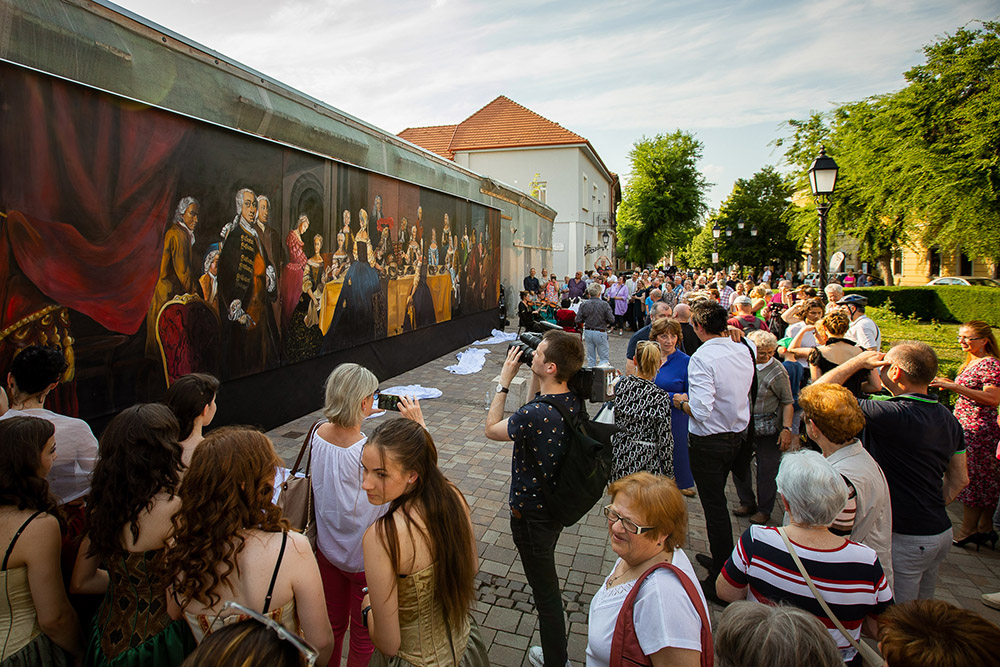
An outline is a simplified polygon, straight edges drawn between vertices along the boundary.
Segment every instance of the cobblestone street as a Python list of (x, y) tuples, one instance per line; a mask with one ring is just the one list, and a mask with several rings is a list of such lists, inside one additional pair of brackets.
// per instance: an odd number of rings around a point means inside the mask
[[(507, 667), (528, 666), (527, 647), (539, 644), (534, 606), (510, 534), (507, 497), (510, 474), (511, 443), (491, 442), (483, 434), (486, 411), (507, 345), (491, 345), (482, 372), (466, 376), (452, 375), (443, 369), (456, 361), (454, 352), (382, 383), (381, 387), (414, 384), (441, 389), (442, 398), (420, 401), (426, 422), (439, 450), (441, 468), (465, 495), (471, 507), (479, 549), (478, 601), (474, 614), (481, 627), (493, 664)], [(580, 523), (564, 530), (558, 544), (556, 561), (562, 581), (569, 633), (569, 658), (574, 665), (585, 664), (588, 603), (616, 560), (608, 544), (606, 522), (596, 506)], [(1000, 591), (1000, 553), (988, 548), (978, 551), (954, 547), (941, 570), (936, 597), (976, 612), (1000, 625), (1000, 613), (983, 605), (978, 598), (982, 593)], [(268, 432), (282, 457), (291, 463), (310, 425), (321, 417), (319, 410)], [(685, 550), (694, 563), (694, 554), (707, 552), (704, 517), (698, 498), (688, 498), (689, 534)], [(624, 368), (627, 337), (611, 336), (611, 361), (617, 368)], [(746, 519), (733, 518), (734, 535), (738, 537), (749, 525)], [(962, 508), (956, 503), (949, 508), (956, 526)], [(736, 506), (735, 490), (729, 485), (731, 508)], [(714, 624), (721, 608), (710, 604)], [(518, 376), (527, 380), (529, 371), (523, 367)], [(370, 422), (363, 429), (367, 434), (375, 424)], [(702, 577), (705, 571), (696, 563), (696, 570)], [(592, 403), (588, 408), (591, 414), (597, 410)], [(515, 401), (508, 399), (508, 409)]]

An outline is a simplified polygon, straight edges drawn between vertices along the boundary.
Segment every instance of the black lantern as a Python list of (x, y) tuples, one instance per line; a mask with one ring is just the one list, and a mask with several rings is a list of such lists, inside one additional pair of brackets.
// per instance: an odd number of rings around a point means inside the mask
[(610, 236), (609, 231), (605, 230), (602, 235), (602, 238), (603, 246), (607, 247), (610, 241)]
[(727, 237), (731, 237), (733, 232), (731, 228), (727, 226), (725, 232), (726, 230), (726, 235)]
[(816, 203), (816, 207), (819, 218), (819, 259), (820, 289), (824, 288), (827, 280), (826, 243), (826, 218), (831, 205), (830, 198), (835, 188), (838, 172), (838, 167), (834, 160), (825, 154), (825, 147), (821, 146), (820, 154), (813, 162), (808, 171), (810, 184)]
[(721, 233), (721, 229), (718, 224), (719, 223), (715, 223), (712, 229), (712, 234), (714, 239), (718, 239), (719, 238)]
[(744, 217), (740, 217), (737, 222), (737, 226), (739, 230), (743, 230), (745, 227), (745, 222), (743, 218)]

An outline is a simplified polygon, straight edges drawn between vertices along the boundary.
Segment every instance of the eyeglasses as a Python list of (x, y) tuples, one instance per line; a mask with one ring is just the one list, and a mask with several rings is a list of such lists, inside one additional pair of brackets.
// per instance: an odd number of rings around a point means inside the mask
[[(251, 619), (263, 624), (275, 631), (279, 638), (292, 644), (305, 658), (310, 667), (314, 666), (318, 658), (318, 652), (301, 638), (274, 620), (270, 618), (233, 601), (227, 601), (216, 616), (216, 621), (227, 611), (234, 611), (238, 613), (242, 620)], [(215, 621), (211, 624), (215, 627)]]
[(959, 342), (960, 342), (964, 340), (969, 342), (973, 341), (980, 340), (983, 338), (981, 337), (971, 337), (960, 335), (956, 337)]
[(620, 515), (612, 509), (612, 505), (608, 505), (603, 508), (603, 513), (611, 524), (620, 521), (624, 529), (629, 532), (638, 535), (655, 529), (655, 526), (639, 526), (632, 521)]

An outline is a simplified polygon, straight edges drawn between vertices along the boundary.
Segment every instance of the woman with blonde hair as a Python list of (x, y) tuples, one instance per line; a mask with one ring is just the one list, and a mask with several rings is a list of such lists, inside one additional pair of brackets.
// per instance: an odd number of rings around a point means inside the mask
[[(363, 592), (366, 582), (361, 541), (365, 532), (388, 508), (387, 502), (374, 504), (369, 502), (362, 489), (361, 458), (367, 438), (360, 429), (364, 419), (375, 412), (378, 380), (372, 372), (358, 364), (344, 363), (333, 369), (325, 384), (324, 421), (314, 426), (310, 437), (312, 476), (317, 528), (317, 556), (325, 592), (328, 612), (334, 635), (333, 660), (339, 664), (345, 634), (350, 624), (350, 643), (347, 667), (361, 667), (367, 664), (374, 649), (361, 615)], [(417, 402), (400, 397), (400, 414), (422, 424), (423, 419)]]
[(1000, 440), (1000, 425), (997, 421), (1000, 398), (1000, 352), (991, 326), (982, 321), (969, 321), (958, 329), (958, 342), (965, 353), (965, 359), (954, 381), (938, 376), (929, 386), (954, 391), (958, 396), (953, 414), (962, 425), (966, 447), (969, 484), (956, 498), (963, 503), (963, 521), (953, 540), (956, 546), (990, 543), (994, 548), (999, 538), (992, 526), (992, 516), (1000, 497), (1000, 463), (997, 459), (997, 444)]
[(363, 604), (362, 616), (377, 649), (370, 664), (374, 667), (457, 665), (465, 667), (489, 665), (486, 649), (470, 610), (475, 601), (475, 576), (478, 569), (478, 556), (469, 507), (458, 488), (439, 470), (437, 450), (430, 435), (419, 422), (397, 418), (376, 427), (362, 455), (363, 487), (371, 504), (380, 507), (388, 503), (388, 510), (366, 531), (363, 538), (364, 562), (370, 591)]
[(614, 408), (615, 424), (621, 429), (612, 437), (613, 463), (610, 479), (612, 481), (643, 470), (673, 478), (673, 438), (671, 430), (671, 396), (653, 382), (661, 363), (660, 349), (654, 341), (638, 341), (635, 358), (636, 375), (621, 375), (614, 387)]
[(213, 431), (198, 446), (179, 492), (181, 507), (173, 519), (174, 533), (163, 563), (172, 591), (167, 604), (172, 618), (184, 618), (198, 642), (224, 626), (242, 619), (239, 613), (226, 614), (225, 603), (232, 601), (258, 612), (306, 639), (319, 653), (324, 663), (333, 653), (333, 638), (324, 603), (321, 578), (307, 537), (291, 530), (273, 501), (275, 470), (282, 464), (266, 434), (243, 427), (226, 427)]
[[(810, 367), (811, 379), (814, 382), (825, 373), (860, 354), (863, 350), (845, 336), (850, 325), (850, 318), (841, 308), (828, 313), (820, 320), (813, 325), (803, 326), (789, 344), (789, 350), (797, 355), (807, 354)], [(866, 394), (878, 393), (883, 387), (877, 370), (862, 369), (842, 384), (858, 398), (864, 398)], [(815, 331), (816, 341), (820, 344), (813, 349), (801, 347), (803, 339), (807, 333)]]

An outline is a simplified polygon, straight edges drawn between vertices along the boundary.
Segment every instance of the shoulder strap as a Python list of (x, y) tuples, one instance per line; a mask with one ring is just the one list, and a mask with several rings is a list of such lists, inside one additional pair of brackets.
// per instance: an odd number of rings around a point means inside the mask
[(44, 510), (38, 510), (28, 517), (19, 528), (14, 535), (5, 553), (0, 570), (6, 571), (9, 557), (19, 537), (31, 521), (44, 512)]
[[(574, 421), (573, 416), (569, 414), (565, 407), (558, 402), (548, 399), (543, 396), (539, 396), (533, 401), (553, 406), (560, 414), (564, 423), (564, 428), (569, 429), (577, 425), (579, 423)], [(541, 463), (533, 449), (526, 446), (525, 449), (536, 469), (541, 473)], [(587, 417), (585, 407), (581, 405), (581, 410), (576, 419), (581, 420), (589, 419)], [(543, 495), (548, 492), (547, 486), (543, 483), (540, 484), (543, 491)]]
[(282, 542), (272, 575), (267, 593), (265, 599), (265, 603), (263, 609), (262, 614), (266, 615), (268, 613), (276, 580), (287, 542), (288, 536), (287, 531), (282, 531)]
[(756, 365), (756, 357), (754, 353), (754, 350), (747, 341), (741, 338), (740, 343), (746, 347), (750, 354), (752, 362), (753, 374), (750, 392), (750, 397), (751, 401), (750, 405), (751, 415), (751, 425), (752, 423), (752, 415), (755, 406), (758, 393), (758, 375)]
[(832, 611), (819, 592), (806, 570), (785, 531), (785, 527), (779, 527), (777, 530), (795, 564), (811, 591), (817, 602), (818, 602), (830, 621), (832, 621), (837, 628), (859, 654), (863, 653), (861, 646), (844, 627)]
[[(638, 654), (628, 656), (624, 655), (628, 645), (637, 648), (638, 644), (633, 621), (633, 610), (641, 585), (647, 577), (660, 568), (670, 570), (679, 580), (701, 619), (700, 639), (702, 648), (700, 661), (702, 667), (711, 667), (714, 663), (713, 643), (707, 610), (703, 604), (695, 586), (689, 577), (679, 568), (671, 563), (659, 562), (647, 569), (636, 581), (623, 603), (619, 612), (613, 636), (609, 665), (625, 665), (624, 657), (628, 657), (630, 662), (647, 665), (653, 664), (646, 658)], [(645, 662), (637, 662), (640, 658)]]
[(309, 456), (306, 461), (306, 467), (304, 472), (308, 477), (311, 463), (311, 449), (310, 445), (314, 435), (318, 429), (325, 421), (319, 419), (311, 428), (304, 440), (294, 464), (289, 474), (290, 477), (299, 471), (302, 460), (307, 450), (309, 450)]

